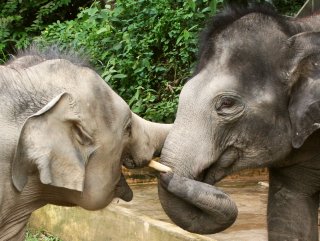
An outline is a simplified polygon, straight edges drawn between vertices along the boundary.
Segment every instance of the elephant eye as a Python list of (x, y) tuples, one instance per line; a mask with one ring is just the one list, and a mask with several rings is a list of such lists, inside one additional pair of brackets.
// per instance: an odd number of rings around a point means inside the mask
[(215, 106), (215, 108), (218, 114), (222, 116), (233, 115), (235, 115), (241, 112), (244, 108), (244, 106), (240, 100), (240, 98), (236, 96), (219, 96), (217, 99)]
[(228, 97), (224, 98), (220, 101), (220, 102), (216, 109), (219, 111), (223, 110), (221, 109), (229, 108), (233, 107), (235, 104), (235, 100), (231, 98), (226, 98)]

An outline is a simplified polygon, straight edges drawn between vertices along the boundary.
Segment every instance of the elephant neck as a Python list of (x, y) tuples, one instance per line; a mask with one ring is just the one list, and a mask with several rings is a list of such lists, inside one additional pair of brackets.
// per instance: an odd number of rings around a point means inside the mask
[(50, 203), (53, 204), (71, 206), (71, 204), (63, 202), (63, 195), (57, 191), (59, 189), (41, 184), (37, 175), (33, 176), (30, 176), (27, 184), (21, 193), (16, 191), (11, 184), (11, 190), (3, 195), (1, 202), (0, 211), (0, 240), (13, 240), (22, 241), (24, 240), (26, 227), (27, 224), (32, 212)]
[(292, 156), (293, 160), (298, 159), (296, 160), (302, 163), (308, 163), (320, 166), (320, 151), (318, 143), (320, 143), (320, 131), (316, 131), (307, 139), (301, 148), (294, 150), (293, 155)]
[(298, 164), (305, 165), (319, 169), (320, 169), (320, 150), (318, 144), (319, 142), (320, 144), (320, 131), (317, 131), (311, 135), (299, 149), (293, 149), (287, 158), (276, 167), (284, 167)]
[(34, 186), (29, 184), (36, 182), (36, 178), (30, 178), (29, 182), (26, 186), (21, 193), (16, 191), (12, 184), (4, 189), (6, 191), (2, 197), (0, 211), (0, 240), (24, 240), (26, 226), (28, 222), (29, 218), (33, 211), (45, 205), (46, 203), (39, 199), (40, 195), (40, 190), (38, 185)]
[(27, 214), (25, 214), (22, 216), (13, 215), (10, 217), (4, 220), (1, 219), (0, 230), (0, 240), (10, 240), (21, 241), (25, 240), (25, 236), (26, 228), (31, 213)]
[[(309, 156), (309, 155), (305, 157), (300, 159), (300, 162), (298, 162), (298, 165), (308, 168), (312, 170), (319, 170), (320, 168), (320, 151), (317, 152), (313, 153), (312, 152), (312, 156)], [(293, 160), (295, 160), (294, 158)]]

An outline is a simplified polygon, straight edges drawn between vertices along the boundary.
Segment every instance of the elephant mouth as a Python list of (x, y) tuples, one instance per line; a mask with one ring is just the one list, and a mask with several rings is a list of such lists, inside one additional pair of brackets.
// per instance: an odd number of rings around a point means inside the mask
[(208, 168), (202, 171), (202, 172), (196, 180), (198, 181), (212, 185), (214, 185), (225, 177), (227, 176), (225, 170), (217, 170), (217, 169), (216, 165), (213, 164)]
[(229, 147), (219, 156), (218, 160), (211, 165), (200, 173), (196, 179), (198, 181), (213, 185), (220, 181), (225, 177), (236, 170), (236, 167), (235, 167), (238, 162), (240, 155), (240, 150), (234, 147)]
[(136, 168), (136, 165), (134, 161), (134, 158), (130, 155), (126, 153), (122, 155), (121, 158), (121, 162), (123, 166), (129, 169), (133, 169)]
[(133, 193), (130, 187), (126, 181), (126, 180), (123, 174), (122, 173), (119, 181), (115, 188), (115, 197), (121, 198), (123, 200), (127, 202), (131, 201), (133, 197)]

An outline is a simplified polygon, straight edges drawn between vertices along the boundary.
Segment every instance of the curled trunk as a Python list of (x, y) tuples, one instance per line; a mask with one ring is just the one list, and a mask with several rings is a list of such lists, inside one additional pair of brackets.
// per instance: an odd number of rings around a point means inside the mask
[(214, 186), (183, 177), (172, 173), (163, 174), (161, 173), (158, 191), (162, 207), (172, 221), (182, 228), (191, 232), (206, 234), (217, 233), (227, 228), (233, 224), (236, 219), (238, 211), (234, 202), (230, 199), (228, 195), (219, 190)]

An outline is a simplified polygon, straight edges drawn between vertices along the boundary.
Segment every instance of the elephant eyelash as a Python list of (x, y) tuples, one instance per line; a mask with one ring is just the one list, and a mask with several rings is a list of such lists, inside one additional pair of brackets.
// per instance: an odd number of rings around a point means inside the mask
[(241, 100), (241, 99), (239, 96), (235, 95), (221, 95), (216, 97), (215, 109), (218, 115), (226, 117), (230, 117), (239, 115), (245, 108), (245, 106)]
[(221, 111), (225, 108), (229, 108), (233, 107), (236, 103), (236, 100), (232, 98), (222, 98), (222, 99), (216, 108), (217, 111)]

